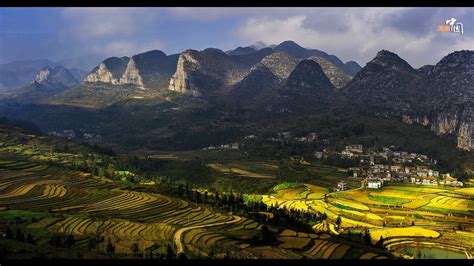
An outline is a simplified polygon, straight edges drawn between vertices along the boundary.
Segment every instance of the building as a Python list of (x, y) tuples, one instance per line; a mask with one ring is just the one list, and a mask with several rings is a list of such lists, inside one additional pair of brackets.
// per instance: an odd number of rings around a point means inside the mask
[(448, 178), (447, 176), (444, 182), (445, 185), (453, 186), (458, 187), (463, 187), (463, 183), (457, 180), (458, 179), (450, 176)]
[(349, 145), (345, 147), (346, 150), (354, 153), (363, 153), (363, 145), (357, 144), (355, 145)]
[(366, 184), (368, 188), (372, 188), (379, 189), (383, 186), (383, 180), (379, 178), (370, 178), (368, 179)]
[(323, 156), (323, 152), (315, 152), (314, 154), (317, 159), (322, 159)]
[(347, 183), (344, 181), (339, 181), (337, 184), (338, 191), (345, 191), (347, 188)]
[(402, 171), (402, 167), (399, 165), (391, 165), (390, 168), (391, 171), (396, 172), (400, 172)]
[(342, 158), (343, 157), (347, 157), (351, 158), (353, 155), (353, 153), (347, 150), (343, 150), (341, 153)]

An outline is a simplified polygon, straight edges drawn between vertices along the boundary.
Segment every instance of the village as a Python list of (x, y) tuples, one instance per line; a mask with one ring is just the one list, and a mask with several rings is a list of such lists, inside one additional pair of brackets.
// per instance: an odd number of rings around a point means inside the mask
[[(368, 149), (364, 149), (363, 145), (358, 144), (346, 146), (341, 152), (332, 152), (325, 150), (319, 152), (315, 152), (315, 156), (318, 160), (332, 154), (336, 154), (343, 158), (354, 159), (359, 162), (359, 167), (351, 167), (348, 169), (350, 177), (355, 178), (359, 178), (364, 181), (363, 186), (367, 188), (378, 189), (382, 188), (384, 184), (388, 182), (409, 183), (416, 185), (431, 186), (444, 186), (463, 187), (463, 183), (448, 173), (442, 173), (432, 169), (437, 163), (437, 161), (429, 158), (426, 155), (401, 151), (394, 151), (390, 148), (385, 147), (379, 152)], [(347, 182), (343, 180), (337, 183), (336, 191), (342, 191), (347, 189)]]

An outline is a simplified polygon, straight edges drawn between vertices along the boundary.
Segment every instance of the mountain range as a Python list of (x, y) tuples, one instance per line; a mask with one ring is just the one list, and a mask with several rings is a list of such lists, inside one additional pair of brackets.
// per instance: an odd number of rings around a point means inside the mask
[(208, 48), (201, 51), (189, 49), (179, 54), (167, 55), (161, 51), (155, 50), (129, 57), (108, 57), (81, 80), (72, 71), (50, 68), (40, 70), (33, 83), (9, 97), (49, 105), (70, 105), (100, 108), (126, 101), (148, 101), (177, 103), (181, 106), (201, 106), (206, 109), (215, 104), (235, 110), (245, 109), (256, 114), (292, 114), (296, 115), (316, 113), (325, 108), (330, 108), (380, 117), (387, 117), (428, 127), (437, 134), (455, 136), (458, 149), (473, 150), (474, 143), (474, 51), (457, 51), (446, 56), (435, 65), (430, 65), (415, 69), (397, 55), (389, 51), (382, 50), (362, 68), (354, 61), (343, 62), (337, 57), (316, 49), (306, 49), (290, 40), (269, 47), (262, 43), (238, 48), (225, 52), (215, 48)]
[[(46, 68), (53, 68), (59, 66), (65, 68), (62, 63), (67, 63), (66, 61), (58, 63), (52, 61), (48, 59), (41, 59), (37, 60), (16, 61), (4, 64), (0, 64), (0, 92), (17, 89), (25, 86), (29, 86), (32, 81), (38, 73), (42, 71)], [(67, 64), (72, 67), (67, 68), (74, 76), (77, 80), (81, 81), (85, 76), (87, 72), (79, 68), (75, 67), (71, 66), (74, 64)]]

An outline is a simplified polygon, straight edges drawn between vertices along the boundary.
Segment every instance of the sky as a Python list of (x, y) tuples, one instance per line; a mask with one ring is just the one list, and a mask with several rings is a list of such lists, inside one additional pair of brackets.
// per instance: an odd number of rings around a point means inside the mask
[[(246, 46), (261, 41), (267, 44), (277, 44), (286, 40), (292, 40), (304, 47), (318, 49), (337, 56), (344, 62), (354, 60), (363, 66), (375, 56), (378, 51), (385, 49), (396, 53), (414, 67), (437, 63), (445, 55), (458, 50), (474, 50), (474, 8), (309, 8), (183, 8), (0, 8), (0, 64), (18, 60), (41, 59), (47, 58), (57, 62), (64, 59), (93, 57), (104, 58), (112, 56), (129, 56), (155, 49), (161, 50), (168, 54), (179, 53), (187, 49), (201, 50), (210, 47), (217, 48), (225, 51), (241, 46)], [(442, 25), (452, 17), (464, 25), (464, 34), (437, 31), (438, 25)]]

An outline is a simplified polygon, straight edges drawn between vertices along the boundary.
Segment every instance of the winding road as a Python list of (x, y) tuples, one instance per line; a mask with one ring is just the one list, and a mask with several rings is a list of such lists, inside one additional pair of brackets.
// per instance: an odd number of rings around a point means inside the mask
[(210, 227), (228, 224), (239, 222), (243, 219), (242, 218), (238, 216), (234, 216), (233, 220), (224, 222), (221, 222), (210, 224), (201, 225), (186, 227), (181, 228), (177, 230), (174, 236), (174, 240), (176, 249), (176, 254), (183, 253), (184, 253), (184, 248), (182, 240), (184, 232), (195, 229)]

